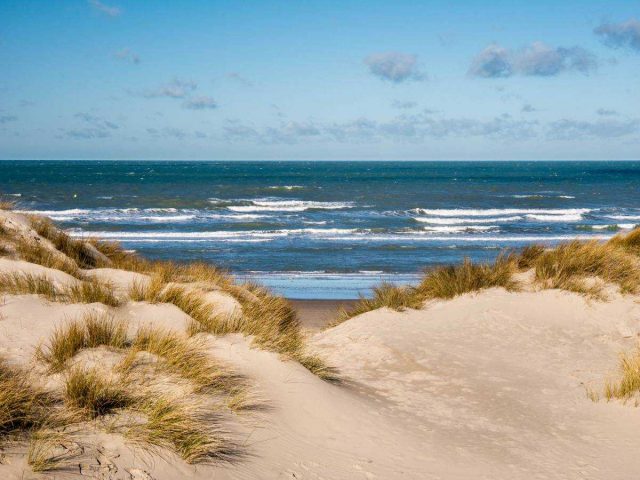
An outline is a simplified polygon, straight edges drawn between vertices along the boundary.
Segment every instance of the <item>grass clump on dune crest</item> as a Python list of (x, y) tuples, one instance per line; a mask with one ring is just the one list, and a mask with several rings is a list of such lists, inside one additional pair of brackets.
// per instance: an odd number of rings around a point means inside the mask
[(16, 202), (11, 200), (0, 199), (0, 210), (12, 210), (16, 207)]
[(412, 287), (397, 286), (389, 283), (383, 283), (373, 289), (373, 297), (369, 298), (361, 297), (360, 301), (349, 310), (341, 309), (338, 315), (336, 325), (352, 317), (374, 310), (385, 307), (400, 311), (410, 308), (417, 309), (422, 306), (423, 300)]
[(109, 306), (117, 306), (121, 305), (121, 300), (114, 295), (112, 285), (93, 279), (86, 281), (78, 281), (70, 285), (59, 286), (50, 278), (46, 275), (38, 275), (21, 272), (12, 273), (0, 274), (0, 292), (15, 295), (34, 294), (44, 296), (47, 300), (70, 303), (102, 303)]
[(67, 234), (56, 227), (51, 220), (45, 217), (35, 216), (31, 216), (30, 219), (32, 228), (41, 236), (50, 241), (57, 250), (61, 252), (74, 262), (78, 266), (82, 268), (94, 268), (102, 266), (98, 258), (90, 252), (90, 247), (84, 241), (72, 238)]
[(582, 280), (589, 277), (597, 277), (607, 282), (618, 285), (623, 293), (636, 293), (640, 285), (640, 266), (636, 257), (619, 248), (616, 243), (602, 243), (595, 241), (584, 242), (573, 241), (543, 252), (532, 262), (535, 270), (536, 280), (546, 288), (557, 288), (588, 293), (588, 288)]
[(510, 290), (518, 289), (518, 284), (512, 278), (515, 268), (512, 258), (500, 256), (493, 264), (479, 264), (473, 263), (467, 258), (459, 265), (440, 267), (428, 272), (416, 289), (417, 294), (424, 299), (449, 299), (462, 294), (489, 288), (500, 287)]
[(116, 307), (122, 304), (122, 300), (115, 296), (113, 287), (111, 284), (92, 278), (85, 281), (80, 281), (65, 288), (63, 293), (67, 296), (67, 301), (71, 303), (101, 303), (108, 306)]
[(17, 242), (16, 249), (19, 256), (27, 262), (34, 263), (46, 267), (62, 271), (71, 275), (77, 278), (81, 276), (77, 264), (72, 260), (62, 255), (58, 256), (41, 245), (34, 242), (27, 241)]
[(606, 383), (604, 393), (606, 400), (618, 399), (627, 400), (640, 393), (640, 347), (633, 352), (621, 356), (619, 368), (621, 377), (618, 381)]
[(110, 378), (96, 369), (86, 369), (74, 366), (65, 376), (63, 397), (65, 402), (70, 410), (75, 411), (84, 418), (92, 419), (132, 405), (134, 399), (127, 393), (128, 387), (122, 383), (122, 379)]
[(514, 290), (518, 288), (518, 284), (511, 278), (516, 268), (512, 257), (500, 256), (493, 264), (474, 264), (469, 259), (465, 259), (462, 264), (440, 267), (427, 272), (418, 287), (398, 286), (386, 284), (374, 288), (374, 294), (372, 298), (363, 298), (350, 310), (342, 310), (333, 326), (360, 314), (383, 307), (401, 311), (407, 308), (419, 309), (425, 300), (434, 299), (450, 299), (465, 293), (496, 287), (502, 287), (508, 290)]
[(6, 273), (0, 275), (0, 292), (15, 295), (34, 294), (43, 296), (50, 301), (55, 301), (60, 298), (60, 294), (52, 280), (48, 277), (44, 275), (36, 275), (24, 273)]
[(617, 235), (610, 239), (608, 243), (609, 245), (618, 247), (635, 254), (638, 255), (640, 254), (640, 228), (636, 228), (629, 233), (625, 235)]
[(126, 326), (122, 321), (117, 320), (105, 314), (90, 312), (80, 319), (69, 323), (53, 332), (48, 344), (44, 347), (39, 347), (37, 351), (38, 358), (48, 364), (52, 372), (58, 372), (64, 369), (68, 361), (72, 358), (81, 350), (87, 348), (94, 348), (100, 346), (109, 346), (115, 348), (123, 348), (127, 345)]
[(238, 388), (238, 378), (233, 376), (224, 368), (215, 361), (204, 346), (195, 339), (183, 337), (175, 333), (152, 328), (144, 328), (139, 330), (132, 344), (128, 354), (121, 366), (122, 370), (127, 371), (134, 365), (137, 354), (142, 351), (148, 352), (160, 357), (161, 361), (160, 365), (168, 371), (189, 380), (196, 388), (196, 392), (203, 392), (210, 389), (227, 392)]

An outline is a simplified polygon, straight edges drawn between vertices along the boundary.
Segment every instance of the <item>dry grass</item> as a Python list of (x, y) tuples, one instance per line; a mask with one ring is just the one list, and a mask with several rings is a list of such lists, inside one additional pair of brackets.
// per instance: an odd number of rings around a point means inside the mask
[(349, 310), (341, 309), (338, 315), (338, 320), (332, 325), (336, 325), (352, 317), (374, 310), (385, 307), (399, 311), (403, 311), (407, 308), (419, 309), (422, 305), (423, 301), (417, 294), (416, 289), (409, 287), (402, 287), (387, 283), (383, 283), (373, 289), (373, 298), (367, 298), (361, 297), (360, 301)]
[(0, 292), (15, 295), (32, 294), (43, 295), (47, 300), (71, 303), (102, 303), (109, 306), (117, 306), (121, 305), (121, 300), (115, 296), (111, 285), (92, 279), (85, 281), (78, 281), (71, 285), (57, 287), (54, 281), (45, 275), (37, 275), (19, 272), (0, 274)]
[(126, 326), (123, 322), (105, 314), (90, 312), (78, 320), (70, 322), (64, 326), (55, 330), (46, 346), (37, 348), (37, 357), (48, 364), (51, 372), (59, 372), (64, 369), (68, 361), (72, 358), (81, 350), (87, 348), (94, 348), (100, 346), (107, 346), (115, 348), (123, 348), (127, 345)]
[(16, 207), (16, 202), (12, 200), (10, 200), (0, 199), (0, 210), (12, 210)]
[(128, 392), (131, 388), (119, 378), (111, 378), (96, 369), (86, 369), (79, 367), (73, 367), (65, 376), (63, 397), (66, 405), (71, 410), (76, 412), (83, 418), (91, 419), (112, 413), (117, 410), (123, 409), (132, 405), (134, 401)]
[(77, 278), (81, 277), (79, 269), (76, 263), (70, 259), (65, 257), (56, 255), (38, 243), (26, 241), (17, 242), (16, 249), (19, 256), (23, 259), (28, 262), (63, 271)]
[(389, 284), (384, 284), (375, 288), (373, 297), (369, 299), (363, 298), (351, 309), (341, 311), (336, 321), (330, 326), (334, 326), (350, 318), (378, 308), (386, 307), (400, 311), (409, 308), (419, 309), (425, 300), (432, 299), (450, 299), (466, 293), (494, 287), (502, 287), (508, 290), (517, 290), (518, 284), (511, 278), (516, 268), (516, 262), (513, 257), (500, 256), (493, 264), (475, 264), (466, 258), (461, 265), (439, 267), (427, 272), (419, 285), (415, 288), (394, 286)]
[(92, 278), (85, 281), (80, 281), (64, 289), (64, 293), (68, 302), (73, 303), (101, 303), (109, 306), (116, 307), (122, 304), (122, 300), (115, 296), (113, 285)]
[(34, 216), (30, 217), (32, 228), (41, 236), (47, 239), (53, 244), (56, 249), (64, 254), (78, 266), (82, 268), (94, 268), (102, 266), (96, 257), (92, 255), (87, 245), (84, 241), (75, 239), (60, 230), (46, 217)]
[(64, 466), (69, 466), (69, 462), (79, 453), (79, 450), (70, 448), (71, 443), (67, 435), (61, 432), (55, 430), (43, 428), (34, 432), (31, 436), (27, 453), (27, 461), (33, 472), (49, 472), (60, 469)]
[(634, 352), (627, 354), (621, 356), (619, 368), (620, 372), (620, 379), (614, 382), (606, 382), (604, 395), (607, 400), (618, 399), (627, 400), (640, 393), (640, 348), (636, 348)]
[(11, 435), (27, 433), (44, 425), (48, 420), (51, 398), (48, 394), (31, 384), (26, 373), (18, 369), (8, 366), (5, 360), (0, 359), (0, 441)]
[(153, 263), (148, 261), (133, 253), (129, 252), (122, 248), (119, 243), (93, 239), (86, 240), (97, 249), (101, 253), (107, 257), (112, 263), (113, 268), (115, 268), (142, 273), (147, 273), (152, 269)]
[(602, 243), (595, 241), (584, 242), (574, 241), (557, 246), (555, 249), (546, 250), (537, 257), (532, 264), (535, 269), (536, 280), (545, 288), (559, 288), (593, 295), (598, 292), (593, 286), (589, 286), (584, 280), (590, 277), (597, 277), (607, 282), (618, 285), (623, 293), (636, 293), (640, 284), (640, 270), (637, 258), (618, 247), (616, 243)]
[(132, 344), (128, 354), (120, 367), (125, 371), (129, 371), (135, 364), (137, 354), (142, 351), (151, 353), (161, 358), (160, 367), (172, 373), (180, 376), (190, 381), (196, 388), (197, 393), (213, 390), (227, 392), (239, 388), (239, 378), (230, 374), (225, 368), (218, 364), (208, 352), (206, 347), (195, 338), (185, 338), (175, 333), (151, 328), (144, 328), (139, 330)]
[(0, 293), (16, 295), (31, 294), (41, 295), (52, 301), (60, 300), (60, 293), (57, 289), (53, 281), (48, 277), (44, 275), (36, 275), (24, 273), (5, 273), (0, 275)]
[(134, 409), (146, 417), (146, 421), (134, 425), (127, 429), (126, 436), (144, 446), (150, 445), (175, 450), (187, 463), (199, 463), (223, 460), (227, 460), (235, 454), (228, 441), (218, 427), (220, 420), (215, 411), (196, 404), (192, 402), (187, 403), (165, 397), (149, 398), (137, 404)]
[(462, 264), (453, 266), (440, 267), (428, 272), (415, 291), (424, 299), (432, 299), (436, 298), (449, 299), (462, 294), (489, 288), (500, 287), (510, 290), (516, 290), (519, 285), (511, 278), (515, 270), (514, 260), (510, 257), (500, 256), (493, 264), (473, 264), (469, 259), (465, 259)]
[(625, 235), (617, 235), (609, 240), (608, 244), (612, 246), (618, 247), (635, 254), (638, 255), (640, 254), (640, 228), (636, 228), (629, 233)]

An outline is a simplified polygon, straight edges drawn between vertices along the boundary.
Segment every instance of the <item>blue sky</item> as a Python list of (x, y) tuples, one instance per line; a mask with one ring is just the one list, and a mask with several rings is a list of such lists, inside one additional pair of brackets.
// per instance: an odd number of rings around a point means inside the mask
[(55, 1), (3, 0), (0, 4), (0, 159), (125, 159), (640, 159), (640, 4), (636, 1), (349, 1), (233, 1), (93, 0)]

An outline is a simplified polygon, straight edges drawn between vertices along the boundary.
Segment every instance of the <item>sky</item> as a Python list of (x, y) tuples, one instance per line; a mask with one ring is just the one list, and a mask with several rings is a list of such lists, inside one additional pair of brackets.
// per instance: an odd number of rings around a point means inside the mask
[(640, 1), (535, 1), (275, 0), (211, 1), (199, 0), (0, 0), (0, 159), (97, 159), (302, 160), (379, 159), (398, 160), (517, 159), (536, 160), (581, 159), (640, 159)]

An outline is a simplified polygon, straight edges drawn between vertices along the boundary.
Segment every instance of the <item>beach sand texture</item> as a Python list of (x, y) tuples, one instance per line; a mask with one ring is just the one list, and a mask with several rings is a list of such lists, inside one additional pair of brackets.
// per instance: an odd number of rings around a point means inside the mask
[[(59, 459), (48, 473), (33, 473), (39, 443), (27, 435), (7, 436), (9, 426), (0, 424), (0, 478), (32, 478), (183, 479), (515, 479), (630, 479), (640, 470), (637, 428), (640, 416), (633, 397), (625, 401), (603, 398), (607, 380), (616, 379), (620, 353), (636, 349), (640, 327), (640, 304), (636, 293), (622, 294), (615, 285), (605, 284), (606, 300), (559, 289), (543, 289), (533, 285), (531, 272), (518, 274), (520, 291), (491, 288), (443, 299), (426, 299), (422, 308), (398, 311), (383, 307), (357, 315), (333, 327), (322, 330), (336, 304), (298, 304), (306, 337), (305, 346), (283, 347), (257, 342), (238, 326), (219, 332), (194, 328), (194, 318), (170, 301), (149, 301), (155, 276), (109, 266), (68, 273), (23, 259), (15, 244), (34, 241), (58, 261), (67, 258), (49, 241), (34, 231), (28, 217), (0, 210), (2, 240), (1, 275), (45, 275), (61, 293), (94, 277), (109, 283), (118, 303), (80, 302), (68, 292), (58, 297), (4, 290), (0, 307), (0, 354), (8, 368), (23, 368), (27, 377), (52, 395), (51, 406), (64, 412), (70, 401), (65, 385), (72, 368), (97, 368), (124, 384), (122, 373), (129, 346), (141, 330), (154, 328), (173, 333), (232, 374), (216, 385), (195, 384), (184, 365), (172, 365), (170, 358), (148, 360), (149, 352), (137, 352), (136, 365), (129, 366), (131, 395), (166, 396), (179, 401), (200, 402), (210, 415), (196, 418), (208, 421), (214, 454), (188, 464), (179, 439), (149, 447), (129, 430), (131, 413), (148, 413), (136, 398), (93, 418), (78, 416), (63, 428), (34, 425), (55, 440), (43, 450)], [(126, 339), (121, 345), (80, 346), (60, 370), (53, 370), (37, 351), (50, 345), (51, 336), (88, 312), (123, 321)], [(180, 286), (204, 294), (217, 321), (237, 321), (263, 299), (259, 291), (237, 285), (231, 287), (210, 281)], [(303, 358), (314, 353), (339, 372), (340, 382), (323, 380)], [(146, 300), (130, 300), (132, 286), (145, 289)], [(238, 390), (244, 391), (243, 408), (233, 401)], [(57, 441), (53, 431), (65, 433)]]

